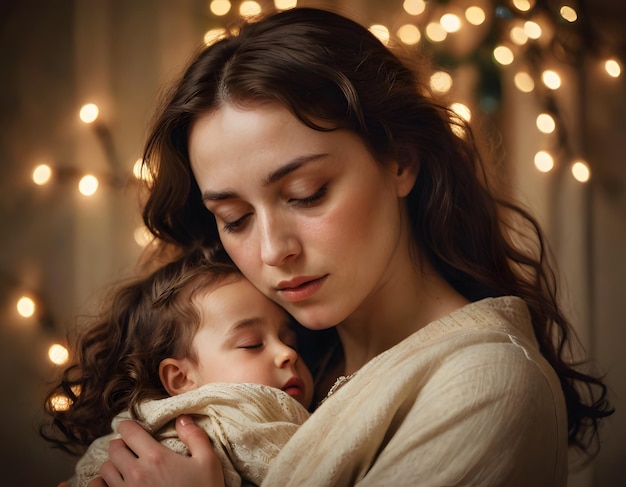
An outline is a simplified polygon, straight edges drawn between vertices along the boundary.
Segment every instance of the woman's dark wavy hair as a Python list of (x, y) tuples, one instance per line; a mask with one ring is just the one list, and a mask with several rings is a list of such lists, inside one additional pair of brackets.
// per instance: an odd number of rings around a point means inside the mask
[(358, 134), (381, 164), (389, 160), (412, 161), (420, 166), (417, 181), (407, 200), (414, 241), (448, 281), (467, 298), (474, 301), (488, 296), (517, 295), (527, 303), (541, 351), (559, 376), (567, 404), (570, 444), (593, 456), (599, 420), (612, 413), (602, 379), (583, 372), (568, 358), (575, 337), (557, 302), (557, 281), (538, 223), (523, 207), (494, 194), (470, 128), (431, 94), (425, 82), (427, 62), (412, 66), (387, 48), (360, 24), (328, 11), (298, 7), (241, 26), (238, 31), (201, 50), (168, 95), (156, 117), (145, 148), (144, 162), (154, 178), (143, 215), (146, 226), (159, 238), (178, 245), (214, 244), (220, 240), (214, 218), (205, 208), (189, 165), (188, 142), (190, 127), (199, 116), (215, 110), (225, 103), (245, 105), (268, 101), (282, 104), (307, 126), (319, 130), (346, 129)]
[[(111, 293), (109, 300), (104, 301), (101, 314), (80, 329), (76, 339), (75, 354), (71, 364), (63, 371), (60, 382), (52, 387), (46, 397), (44, 405), (49, 420), (41, 425), (40, 434), (56, 446), (70, 453), (81, 454), (93, 440), (111, 432), (111, 420), (119, 413), (128, 409), (136, 419), (138, 403), (143, 400), (168, 397), (159, 377), (159, 363), (167, 357), (198, 359), (191, 343), (200, 324), (199, 312), (192, 300), (198, 293), (210, 291), (226, 280), (242, 278), (240, 273), (223, 251), (212, 253), (206, 250), (197, 249), (189, 252), (148, 275), (125, 283)], [(64, 410), (55, 405), (58, 396), (69, 397), (70, 407)]]

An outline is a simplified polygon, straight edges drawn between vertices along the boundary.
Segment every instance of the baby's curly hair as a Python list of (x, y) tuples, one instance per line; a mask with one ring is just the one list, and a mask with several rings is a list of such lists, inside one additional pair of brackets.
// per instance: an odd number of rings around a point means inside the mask
[[(47, 418), (40, 428), (40, 435), (60, 449), (72, 454), (81, 455), (93, 440), (111, 432), (111, 419), (124, 410), (128, 410), (136, 417), (138, 403), (143, 400), (168, 397), (159, 377), (159, 363), (168, 357), (197, 359), (191, 344), (200, 323), (200, 315), (192, 300), (198, 293), (208, 292), (228, 279), (236, 280), (243, 277), (224, 251), (197, 248), (187, 252), (145, 276), (128, 281), (115, 288), (103, 303), (100, 313), (80, 328), (71, 348), (74, 352), (71, 363), (63, 370), (60, 381), (54, 385), (46, 395), (44, 406)], [(67, 408), (58, 408), (58, 397), (66, 398)]]

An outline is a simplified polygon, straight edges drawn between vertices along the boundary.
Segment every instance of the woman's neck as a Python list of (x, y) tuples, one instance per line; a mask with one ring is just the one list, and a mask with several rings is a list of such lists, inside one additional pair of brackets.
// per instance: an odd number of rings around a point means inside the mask
[(355, 313), (337, 327), (338, 332), (344, 351), (344, 376), (353, 373), (374, 357), (397, 344), (429, 323), (444, 317), (469, 302), (449, 285), (434, 269), (430, 264), (424, 264), (419, 269), (412, 265), (401, 273), (396, 272), (393, 277), (373, 295), (369, 297)]

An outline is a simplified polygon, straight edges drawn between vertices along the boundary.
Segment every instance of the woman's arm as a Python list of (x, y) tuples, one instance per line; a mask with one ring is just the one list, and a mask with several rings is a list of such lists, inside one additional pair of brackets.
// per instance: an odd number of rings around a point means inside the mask
[(193, 422), (189, 416), (180, 416), (176, 422), (176, 430), (179, 438), (189, 449), (190, 456), (183, 456), (172, 451), (162, 445), (134, 421), (123, 421), (118, 429), (122, 439), (112, 441), (109, 448), (110, 460), (101, 466), (100, 473), (102, 478), (91, 482), (90, 487), (104, 486), (104, 481), (109, 487), (128, 486), (191, 486), (224, 487), (224, 480), (221, 463), (214, 452), (206, 433)]

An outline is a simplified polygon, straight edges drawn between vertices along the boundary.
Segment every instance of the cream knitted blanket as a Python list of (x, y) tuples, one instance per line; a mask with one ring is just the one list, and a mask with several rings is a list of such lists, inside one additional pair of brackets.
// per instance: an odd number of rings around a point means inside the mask
[[(183, 394), (162, 399), (147, 401), (141, 404), (139, 408), (142, 426), (169, 448), (181, 454), (188, 454), (186, 446), (177, 438), (174, 423), (176, 417), (182, 414), (191, 414), (198, 425), (205, 429), (223, 466), (226, 484), (229, 487), (260, 485), (272, 460), (309, 415), (305, 408), (284, 392), (270, 387), (254, 384), (230, 384), (213, 383)], [(85, 487), (98, 473), (100, 467), (108, 458), (108, 446), (111, 440), (117, 437), (117, 427), (122, 420), (131, 418), (128, 413), (124, 413), (114, 419), (112, 425), (114, 433), (100, 438), (93, 442), (86, 453), (79, 461), (76, 468), (76, 475), (72, 480), (72, 486)]]

